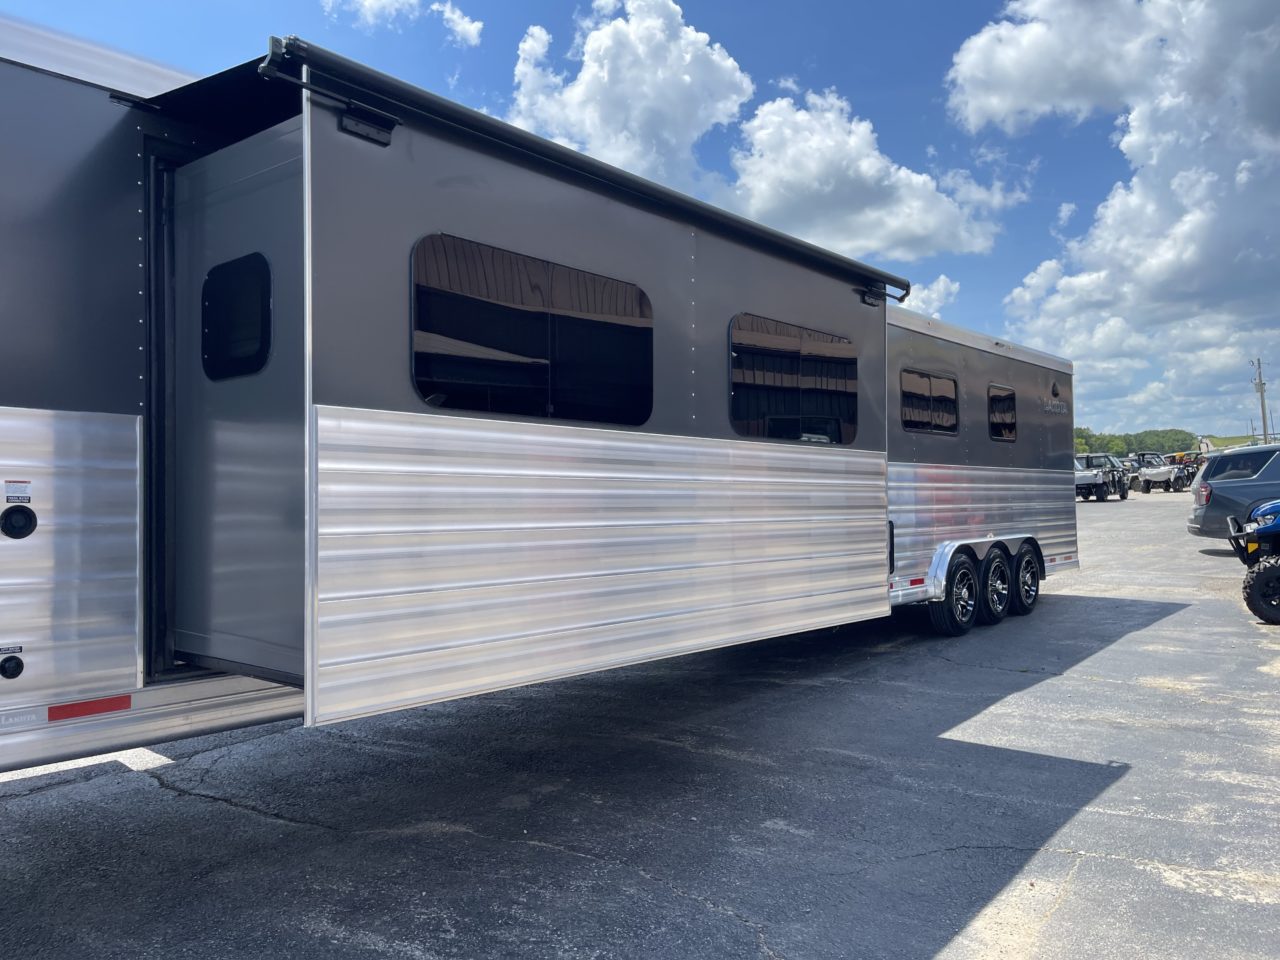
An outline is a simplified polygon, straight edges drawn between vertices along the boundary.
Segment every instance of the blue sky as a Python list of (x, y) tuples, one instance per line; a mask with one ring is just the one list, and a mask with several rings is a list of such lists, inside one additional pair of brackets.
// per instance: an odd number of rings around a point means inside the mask
[(1280, 244), (1280, 6), (1269, 0), (1209, 4), (1180, 0), (1042, 0), (864, 3), (673, 0), (528, 0), (283, 0), (275, 3), (130, 0), (0, 0), (0, 12), (201, 75), (264, 54), (268, 35), (294, 33), (382, 70), (748, 216), (909, 277), (918, 288), (911, 305), (953, 322), (1065, 355), (1077, 362), (1077, 424), (1107, 431), (1183, 425), (1200, 432), (1243, 433), (1258, 410), (1248, 360), (1258, 355), (1280, 375)]

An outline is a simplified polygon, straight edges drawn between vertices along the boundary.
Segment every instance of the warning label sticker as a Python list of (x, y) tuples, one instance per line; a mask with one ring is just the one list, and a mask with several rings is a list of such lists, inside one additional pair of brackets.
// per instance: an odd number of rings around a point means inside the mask
[(31, 500), (31, 482), (26, 480), (4, 480), (5, 502), (11, 504), (29, 504)]

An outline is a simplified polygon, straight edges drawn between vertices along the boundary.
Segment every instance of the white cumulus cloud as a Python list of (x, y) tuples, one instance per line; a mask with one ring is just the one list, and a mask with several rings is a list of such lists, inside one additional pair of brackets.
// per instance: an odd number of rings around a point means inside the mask
[(626, 0), (624, 16), (615, 16), (616, 4), (597, 1), (592, 17), (580, 24), (575, 48), (580, 58), (575, 76), (558, 72), (548, 63), (552, 35), (540, 25), (530, 26), (518, 48), (513, 102), (507, 120), (641, 175), (688, 190), (701, 179), (693, 147), (711, 129), (732, 123), (755, 90), (752, 80), (722, 46), (684, 22), (681, 9), (669, 0)]
[[(590, 13), (578, 21), (569, 53), (571, 69), (561, 72), (552, 64), (552, 35), (541, 25), (530, 26), (519, 44), (509, 121), (650, 179), (705, 196), (744, 215), (850, 256), (911, 260), (941, 252), (986, 252), (1000, 230), (994, 214), (1026, 200), (1026, 183), (978, 182), (969, 171), (952, 170), (938, 178), (895, 162), (880, 150), (872, 123), (855, 115), (849, 101), (833, 90), (800, 94), (799, 81), (786, 74), (770, 83), (793, 94), (763, 102), (745, 119), (742, 112), (755, 93), (755, 84), (726, 49), (685, 21), (683, 11), (671, 0), (595, 0)], [(729, 160), (733, 175), (728, 181), (700, 166), (695, 147), (715, 128), (728, 128), (739, 136)]]
[(421, 0), (321, 0), (324, 12), (330, 16), (336, 16), (339, 10), (346, 10), (354, 13), (359, 24), (368, 28), (388, 24), (402, 18), (409, 20), (416, 18), (421, 12)]
[(911, 293), (906, 305), (913, 310), (941, 319), (941, 309), (956, 299), (960, 289), (960, 283), (941, 273), (935, 280), (928, 284), (913, 286)]
[(1243, 433), (1258, 404), (1248, 382), (1247, 358), (1280, 342), (1276, 305), (1280, 291), (1280, 15), (1272, 0), (1201, 3), (1155, 0), (1098, 4), (1092, 0), (1011, 0), (1000, 19), (963, 42), (948, 76), (950, 110), (972, 132), (990, 125), (1013, 133), (1054, 114), (1074, 121), (1098, 113), (1116, 117), (1115, 143), (1132, 170), (1096, 208), (1085, 233), (1063, 242), (1059, 255), (1040, 264), (1006, 299), (1013, 337), (1077, 360), (1077, 421), (1100, 430), (1183, 424), (1203, 432)]
[(945, 172), (939, 179), (940, 184), (950, 196), (963, 206), (971, 210), (998, 211), (1024, 203), (1028, 198), (1027, 188), (1025, 184), (1006, 185), (998, 176), (988, 185), (979, 184), (968, 170), (956, 169)]
[(968, 174), (953, 170), (941, 183), (929, 174), (915, 171), (890, 159), (880, 150), (872, 122), (853, 115), (850, 103), (834, 91), (808, 92), (801, 103), (786, 97), (760, 104), (752, 117), (741, 125), (744, 144), (733, 152), (731, 163), (737, 176), (729, 202), (747, 216), (855, 258), (874, 255), (907, 261), (940, 252), (984, 252), (990, 250), (999, 227), (980, 213), (1018, 202), (999, 184), (983, 188)]
[(440, 15), (455, 44), (462, 47), (475, 47), (481, 43), (481, 35), (484, 25), (483, 21), (475, 20), (468, 17), (449, 0), (442, 2), (433, 2), (428, 9)]
[(1142, 4), (1127, 0), (1099, 3), (1082, 0), (1010, 0), (1001, 18), (962, 43), (947, 78), (950, 89), (950, 106), (959, 121), (973, 133), (990, 123), (1014, 133), (1049, 113), (1060, 113), (1081, 119), (1096, 110), (1119, 110), (1128, 102), (1136, 85), (1155, 75), (1161, 56), (1162, 28), (1177, 20), (1177, 3), (1157, 0)]
[(413, 21), (425, 11), (439, 15), (454, 44), (461, 47), (473, 47), (479, 45), (484, 23), (470, 18), (450, 0), (445, 0), (424, 6), (423, 0), (321, 0), (321, 7), (328, 16), (336, 16), (341, 9), (355, 14), (357, 24), (367, 29), (390, 25), (400, 20)]

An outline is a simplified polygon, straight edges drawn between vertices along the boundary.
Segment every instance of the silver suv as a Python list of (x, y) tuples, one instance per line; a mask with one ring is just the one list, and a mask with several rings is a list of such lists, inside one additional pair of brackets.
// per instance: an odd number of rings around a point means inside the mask
[(1253, 507), (1268, 500), (1280, 498), (1280, 444), (1274, 444), (1234, 449), (1210, 455), (1194, 481), (1194, 505), (1187, 523), (1188, 531), (1197, 535), (1215, 538), (1228, 538), (1227, 517), (1232, 516), (1242, 520), (1248, 516)]

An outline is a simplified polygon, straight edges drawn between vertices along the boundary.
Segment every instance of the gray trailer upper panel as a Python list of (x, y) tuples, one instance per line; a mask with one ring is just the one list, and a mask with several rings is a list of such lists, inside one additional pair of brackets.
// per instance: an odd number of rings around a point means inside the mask
[(636, 205), (656, 207), (693, 226), (727, 233), (766, 252), (851, 281), (910, 293), (910, 281), (797, 239), (660, 186), (478, 112), (466, 108), (295, 37), (272, 40), (270, 55), (260, 68), (263, 75), (301, 82), (302, 67), (308, 68), (307, 85), (346, 110), (345, 128), (392, 131), (395, 125), (410, 120), (466, 139), (470, 147), (521, 155), (521, 162), (571, 178), (579, 185), (602, 190)]

